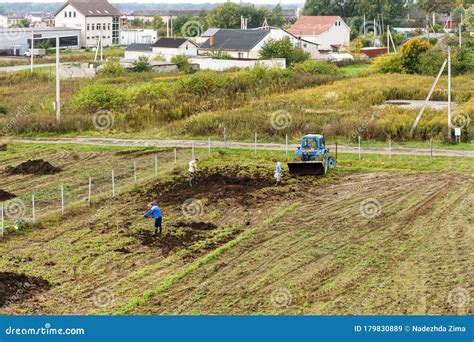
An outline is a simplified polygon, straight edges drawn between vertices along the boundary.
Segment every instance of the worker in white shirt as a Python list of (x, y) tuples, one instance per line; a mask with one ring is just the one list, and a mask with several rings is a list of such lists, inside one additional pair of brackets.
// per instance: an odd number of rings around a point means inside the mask
[(196, 184), (197, 180), (197, 171), (198, 161), (199, 161), (196, 157), (196, 159), (190, 161), (189, 164), (189, 168), (190, 182), (190, 186), (194, 186)]

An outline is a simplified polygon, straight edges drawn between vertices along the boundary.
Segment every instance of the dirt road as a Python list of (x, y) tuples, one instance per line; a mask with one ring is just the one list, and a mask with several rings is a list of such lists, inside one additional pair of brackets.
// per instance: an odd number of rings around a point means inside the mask
[[(133, 147), (170, 147), (191, 148), (193, 145), (197, 148), (207, 148), (209, 145), (208, 141), (198, 140), (151, 140), (129, 139), (101, 138), (65, 138), (63, 139), (45, 140), (47, 139), (39, 140), (15, 139), (13, 141), (19, 143), (63, 144), (91, 145), (96, 146), (110, 146)], [(394, 147), (390, 150), (389, 148), (371, 147), (363, 147), (362, 154), (395, 155), (406, 155), (429, 156), (431, 151), (427, 148), (416, 148)], [(474, 158), (474, 151), (453, 150), (433, 149), (433, 156), (464, 157)], [(225, 147), (235, 149), (252, 149), (256, 147), (253, 143), (231, 142), (224, 143), (223, 141), (211, 141), (210, 146), (216, 148), (221, 148)], [(286, 150), (285, 144), (258, 143), (256, 149), (265, 150)], [(358, 147), (338, 145), (338, 152), (343, 153), (358, 153)], [(297, 148), (297, 145), (289, 145), (290, 153)], [(328, 147), (334, 150), (336, 147), (331, 145)]]

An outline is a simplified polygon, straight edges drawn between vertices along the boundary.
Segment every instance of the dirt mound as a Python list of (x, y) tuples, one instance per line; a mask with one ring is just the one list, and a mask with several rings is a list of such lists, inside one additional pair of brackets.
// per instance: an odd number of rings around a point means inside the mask
[(1, 189), (0, 190), (0, 201), (4, 201), (9, 200), (16, 197), (17, 196), (13, 194), (8, 192)]
[(37, 160), (29, 160), (26, 162), (24, 162), (17, 166), (16, 167), (8, 166), (5, 168), (5, 172), (10, 175), (24, 175), (28, 174), (37, 175), (49, 175), (59, 173), (61, 169), (52, 165), (48, 162), (41, 159)]
[(170, 182), (158, 185), (147, 194), (156, 198), (161, 204), (168, 205), (173, 205), (177, 203), (182, 203), (191, 198), (206, 198), (210, 203), (232, 198), (237, 200), (245, 204), (251, 200), (251, 193), (264, 188), (274, 186), (273, 174), (267, 168), (262, 167), (230, 166), (215, 168), (205, 169), (199, 172), (196, 186), (190, 187), (188, 178), (182, 175)]
[(6, 272), (0, 272), (0, 307), (5, 307), (15, 302), (20, 302), (33, 296), (34, 294), (46, 289), (50, 289), (50, 284), (45, 280), (40, 278), (27, 276), (23, 274), (19, 274)]
[(181, 221), (176, 223), (176, 227), (179, 228), (189, 228), (195, 230), (204, 230), (202, 231), (214, 230), (218, 228), (215, 224), (208, 222), (195, 222), (197, 221), (185, 222)]

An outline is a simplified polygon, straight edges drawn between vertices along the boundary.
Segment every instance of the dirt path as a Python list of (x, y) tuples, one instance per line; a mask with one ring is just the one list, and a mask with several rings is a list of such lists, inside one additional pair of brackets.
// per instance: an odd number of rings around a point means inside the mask
[[(98, 146), (142, 147), (172, 147), (191, 148), (193, 145), (198, 148), (206, 148), (209, 146), (207, 141), (199, 140), (149, 140), (127, 139), (103, 138), (63, 138), (65, 139), (43, 140), (36, 140), (16, 139), (12, 140), (17, 143), (65, 144), (89, 145)], [(429, 156), (431, 151), (426, 148), (417, 148), (393, 147), (391, 151), (387, 148), (371, 147), (363, 147), (363, 154), (396, 155), (406, 155)], [(453, 150), (433, 149), (433, 156), (469, 157), (474, 159), (474, 151)], [(261, 143), (257, 145), (257, 149), (266, 150), (285, 150), (286, 148), (284, 144)], [(234, 149), (254, 149), (254, 143), (231, 142), (227, 142), (226, 147)], [(338, 145), (338, 152), (343, 153), (358, 153), (357, 147)], [(222, 148), (226, 146), (223, 141), (211, 141), (211, 147), (217, 147)], [(288, 150), (292, 151), (296, 149), (298, 145), (290, 145)], [(334, 150), (336, 146), (328, 146)]]

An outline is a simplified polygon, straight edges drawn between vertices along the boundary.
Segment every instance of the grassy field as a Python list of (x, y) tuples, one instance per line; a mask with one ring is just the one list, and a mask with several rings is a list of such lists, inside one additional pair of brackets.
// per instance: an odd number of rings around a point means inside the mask
[[(11, 293), (2, 289), (0, 314), (386, 314), (473, 314), (472, 301), (461, 307), (449, 305), (448, 296), (459, 288), (472, 293), (472, 218), (469, 214), (474, 203), (474, 162), (466, 158), (436, 158), (400, 156), (365, 156), (361, 162), (353, 155), (340, 154), (336, 171), (326, 178), (295, 178), (285, 173), (283, 187), (273, 187), (273, 168), (276, 161), (285, 161), (284, 152), (259, 151), (256, 157), (252, 151), (214, 150), (209, 158), (205, 150), (198, 150), (201, 170), (197, 187), (189, 188), (184, 165), (191, 155), (190, 150), (179, 150), (178, 167), (174, 168), (170, 150), (29, 145), (14, 144), (0, 154), (0, 169), (31, 158), (42, 158), (61, 168), (62, 173), (45, 176), (2, 176), (2, 187), (26, 202), (31, 193), (50, 193), (61, 184), (69, 184), (81, 194), (86, 194), (88, 175), (105, 181), (90, 207), (80, 201), (67, 209), (64, 220), (58, 214), (58, 206), (44, 205), (40, 222), (19, 231), (10, 231), (0, 242), (0, 275), (15, 284), (21, 273), (29, 278), (29, 285)], [(142, 218), (147, 201), (157, 199), (165, 215), (163, 236), (156, 239), (151, 236), (152, 223)], [(122, 191), (112, 200), (109, 185), (111, 168), (128, 169), (119, 183)], [(152, 157), (159, 156), (161, 168), (159, 178), (153, 177)], [(140, 166), (139, 181), (135, 183), (130, 169), (134, 159)], [(58, 203), (57, 191), (51, 198)]]
[[(417, 109), (408, 110), (392, 106), (382, 106), (386, 100), (423, 100), (433, 82), (433, 77), (410, 75), (368, 75), (348, 78), (297, 90), (284, 90), (273, 87), (230, 95), (212, 94), (208, 96), (180, 93), (174, 96), (172, 89), (194, 81), (186, 76), (178, 75), (129, 74), (123, 77), (100, 77), (94, 81), (94, 85), (131, 93), (131, 98), (116, 108), (107, 111), (107, 119), (114, 122), (110, 129), (102, 130), (93, 125), (96, 110), (77, 109), (78, 104), (73, 103), (74, 96), (92, 82), (84, 79), (67, 80), (63, 82), (62, 98), (63, 120), (58, 130), (56, 125), (52, 103), (54, 99), (54, 81), (45, 73), (38, 73), (35, 77), (23, 72), (20, 76), (2, 76), (0, 103), (8, 112), (0, 116), (1, 135), (46, 136), (104, 136), (154, 138), (206, 138), (220, 139), (226, 127), (229, 139), (251, 141), (256, 131), (261, 142), (283, 142), (287, 133), (292, 142), (309, 132), (323, 133), (328, 140), (344, 143), (355, 143), (359, 134), (364, 141), (387, 142), (390, 136), (394, 144), (416, 144), (433, 138), (436, 144), (443, 144), (446, 134), (446, 111), (426, 110), (414, 137), (410, 137), (410, 129), (418, 113)], [(454, 106), (453, 117), (464, 125), (463, 137), (472, 135), (470, 124), (473, 120), (474, 104), (472, 97), (474, 86), (470, 75), (455, 78), (453, 82)], [(433, 96), (432, 100), (447, 100), (447, 80), (443, 77)], [(197, 78), (195, 83), (202, 87), (211, 80)], [(342, 68), (358, 68), (365, 65), (357, 65)], [(100, 97), (98, 95), (88, 95), (87, 99)], [(31, 93), (30, 86), (35, 88), (35, 92)], [(29, 87), (21, 86), (28, 81)], [(180, 102), (178, 107), (173, 102)]]

